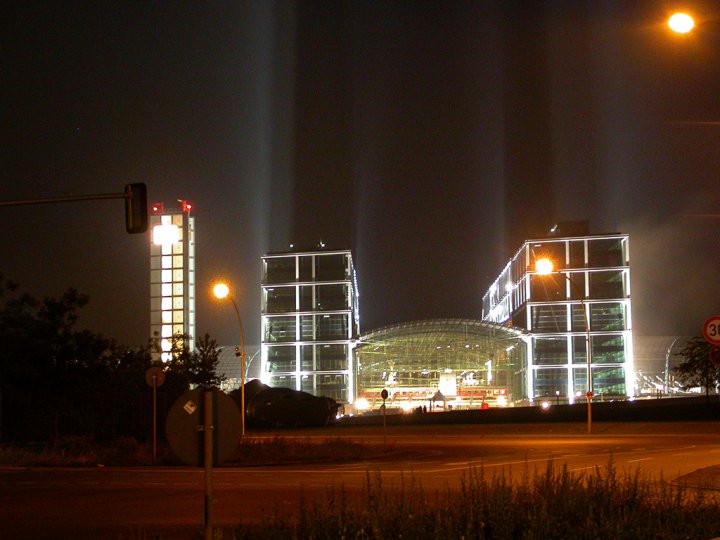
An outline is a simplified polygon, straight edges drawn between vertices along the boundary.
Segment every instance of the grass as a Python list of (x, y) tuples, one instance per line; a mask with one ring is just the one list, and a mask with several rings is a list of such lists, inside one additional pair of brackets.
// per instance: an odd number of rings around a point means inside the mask
[[(64, 437), (52, 443), (35, 444), (20, 446), (0, 446), (0, 465), (31, 466), (148, 466), (153, 464), (152, 445), (128, 437), (107, 443), (96, 442), (90, 437)], [(267, 438), (248, 437), (239, 445), (234, 453), (222, 466), (252, 466), (310, 462), (351, 461), (373, 458), (386, 452), (383, 448), (339, 438), (322, 441), (287, 439), (281, 437)], [(157, 465), (182, 465), (165, 444), (159, 444), (157, 455)]]
[(523, 540), (558, 539), (708, 539), (720, 535), (720, 516), (717, 499), (702, 492), (692, 492), (644, 477), (639, 473), (618, 475), (611, 460), (607, 467), (588, 474), (572, 474), (567, 468), (549, 464), (546, 470), (525, 475), (521, 481), (514, 482), (501, 474), (487, 478), (482, 469), (473, 469), (466, 473), (459, 489), (428, 492), (411, 476), (403, 478), (399, 485), (386, 486), (380, 476), (368, 476), (361, 495), (353, 497), (341, 489), (330, 490), (322, 500), (311, 503), (302, 500), (299, 515), (267, 518), (258, 526), (238, 526), (232, 536), (237, 539), (324, 539), (385, 540), (410, 538), (414, 540), (459, 539), (519, 539)]

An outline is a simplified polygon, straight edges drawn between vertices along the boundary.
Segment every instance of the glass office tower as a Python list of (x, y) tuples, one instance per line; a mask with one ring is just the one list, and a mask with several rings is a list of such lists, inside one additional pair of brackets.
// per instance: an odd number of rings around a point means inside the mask
[(155, 353), (164, 362), (169, 361), (174, 338), (181, 335), (190, 337), (188, 343), (175, 339), (177, 347), (187, 346), (190, 350), (194, 350), (195, 332), (195, 230), (194, 218), (190, 213), (192, 205), (185, 201), (180, 201), (180, 207), (167, 211), (163, 203), (154, 203), (151, 207), (149, 223), (152, 236), (150, 255), (150, 309), (151, 337), (154, 343)]
[[(529, 331), (527, 357), (528, 361), (527, 394), (532, 398), (561, 398), (569, 403), (584, 396), (591, 389), (595, 397), (632, 395), (634, 386), (629, 254), (629, 237), (625, 234), (562, 236), (563, 228), (557, 228), (550, 237), (526, 241), (503, 270), (483, 298), (483, 320), (506, 324)], [(554, 269), (550, 274), (540, 274), (536, 268), (536, 262), (541, 259), (552, 260)], [(590, 363), (587, 354), (587, 339), (590, 343)], [(588, 367), (592, 374), (588, 386)]]
[(261, 342), (261, 381), (272, 387), (285, 387), (331, 398), (343, 403), (352, 403), (354, 391), (353, 349), (359, 332), (358, 293), (351, 251), (319, 251), (313, 252), (268, 254), (262, 257)]

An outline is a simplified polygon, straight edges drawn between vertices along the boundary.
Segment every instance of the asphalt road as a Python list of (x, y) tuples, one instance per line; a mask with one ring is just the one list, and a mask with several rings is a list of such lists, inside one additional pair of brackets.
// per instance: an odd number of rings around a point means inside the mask
[[(711, 489), (720, 488), (720, 422), (672, 424), (596, 424), (593, 435), (587, 435), (583, 424), (498, 426), (398, 426), (383, 432), (382, 428), (357, 428), (274, 433), (263, 433), (261, 437), (281, 436), (321, 444), (329, 438), (348, 438), (379, 447), (375, 458), (364, 461), (249, 467), (222, 467), (214, 469), (214, 524), (223, 527), (296, 511), (302, 494), (309, 501), (325, 495), (330, 487), (342, 488), (352, 497), (360, 495), (368, 478), (381, 478), (385, 489), (392, 489), (412, 477), (430, 490), (457, 486), (470, 469), (482, 470), (484, 475), (503, 474), (518, 478), (534, 470), (544, 471), (550, 461), (580, 474), (607, 466), (611, 458), (619, 471), (640, 470), (656, 479)], [(119, 468), (101, 467), (95, 468), (0, 468), (0, 538), (119, 538), (153, 538), (158, 531), (166, 538), (191, 538), (203, 528), (204, 470), (195, 468), (177, 467)]]

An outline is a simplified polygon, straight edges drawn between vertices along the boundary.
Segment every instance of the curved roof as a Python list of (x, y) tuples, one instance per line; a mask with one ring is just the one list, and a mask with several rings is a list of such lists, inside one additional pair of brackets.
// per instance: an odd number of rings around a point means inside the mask
[(402, 323), (386, 326), (369, 332), (360, 336), (359, 346), (392, 339), (412, 336), (417, 337), (431, 339), (441, 336), (457, 335), (466, 336), (480, 336), (499, 339), (520, 338), (528, 333), (521, 329), (473, 319), (429, 319)]

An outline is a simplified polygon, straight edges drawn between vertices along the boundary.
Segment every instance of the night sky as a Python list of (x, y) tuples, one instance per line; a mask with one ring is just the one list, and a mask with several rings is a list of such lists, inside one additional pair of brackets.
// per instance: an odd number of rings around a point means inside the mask
[[(224, 345), (239, 341), (233, 309), (210, 299), (212, 280), (223, 276), (235, 283), (248, 345), (260, 342), (260, 258), (263, 253), (287, 250), (291, 243), (353, 249), (359, 283), (362, 332), (402, 321), (441, 317), (480, 318), (482, 295), (524, 239), (543, 235), (556, 221), (589, 220), (592, 233), (630, 232), (634, 328), (642, 335), (697, 335), (704, 320), (720, 311), (718, 216), (720, 209), (720, 12), (715, 2), (684, 2), (700, 20), (697, 30), (687, 37), (672, 36), (663, 25), (674, 4), (661, 1), (383, 1), (255, 2), (12, 2), (2, 5), (0, 201), (122, 191), (125, 183), (146, 182), (151, 202), (193, 201), (196, 209), (198, 334), (209, 333)], [(145, 345), (149, 331), (149, 236), (126, 234), (122, 200), (0, 208), (0, 273), (36, 296), (59, 296), (69, 286), (91, 295), (79, 324), (133, 346)]]

